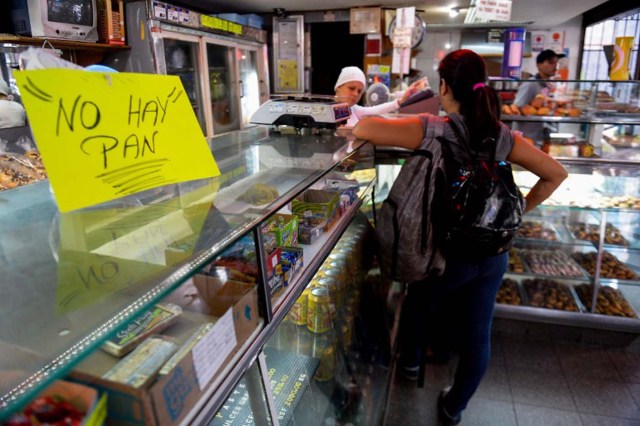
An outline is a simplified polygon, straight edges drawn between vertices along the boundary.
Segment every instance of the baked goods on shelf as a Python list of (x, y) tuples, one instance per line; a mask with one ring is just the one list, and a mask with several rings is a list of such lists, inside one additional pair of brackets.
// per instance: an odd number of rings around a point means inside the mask
[(532, 239), (536, 239), (548, 241), (558, 241), (557, 232), (553, 229), (545, 224), (539, 222), (527, 221), (523, 221), (518, 229), (517, 233), (517, 237), (522, 238)]
[[(633, 270), (608, 251), (603, 252), (600, 274), (601, 277), (605, 278), (629, 280), (636, 280), (640, 278)], [(590, 276), (594, 276), (596, 267), (598, 252), (589, 252), (587, 253), (574, 253), (572, 256), (587, 272)]]
[(496, 303), (512, 305), (522, 305), (523, 303), (519, 288), (518, 289), (518, 284), (514, 279), (505, 278), (502, 282), (500, 287), (496, 296)]
[(525, 260), (530, 271), (535, 274), (547, 275), (563, 277), (585, 277), (584, 272), (576, 262), (568, 255), (562, 251), (558, 250), (525, 250), (524, 253)]
[[(598, 314), (631, 318), (637, 318), (637, 315), (627, 300), (625, 299), (620, 290), (607, 286), (599, 287), (597, 298), (596, 307), (594, 312)], [(582, 284), (574, 287), (582, 303), (589, 312), (591, 312), (593, 297), (593, 285), (589, 284)]]
[[(599, 242), (600, 234), (599, 236), (600, 229), (600, 225), (594, 224), (585, 224), (574, 224), (570, 225), (571, 232), (577, 239), (589, 241), (596, 244)], [(605, 227), (605, 244), (624, 246), (629, 246), (629, 241), (624, 237), (619, 229), (608, 222)]]
[(525, 268), (523, 260), (519, 250), (515, 249), (516, 248), (511, 248), (509, 252), (509, 271), (516, 273), (525, 273)]
[(247, 189), (239, 198), (242, 201), (255, 205), (260, 205), (269, 203), (276, 199), (279, 195), (277, 189), (270, 185), (258, 182)]
[(525, 292), (530, 306), (561, 310), (575, 312), (579, 312), (580, 309), (571, 291), (569, 285), (561, 283), (557, 281), (546, 279), (537, 279), (527, 279), (523, 281)]

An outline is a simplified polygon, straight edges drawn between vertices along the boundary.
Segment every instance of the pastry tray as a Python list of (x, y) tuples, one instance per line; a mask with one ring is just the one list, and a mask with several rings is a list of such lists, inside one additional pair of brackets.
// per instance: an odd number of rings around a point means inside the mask
[[(599, 223), (587, 223), (581, 222), (579, 223), (567, 225), (567, 231), (573, 241), (581, 243), (591, 243), (597, 247), (599, 238)], [(622, 243), (618, 244), (611, 242), (606, 242), (606, 237), (605, 238), (605, 247), (619, 247), (624, 248), (632, 246), (634, 238), (630, 238), (628, 234), (624, 232), (614, 225), (610, 224), (605, 231), (606, 236), (610, 236), (612, 235), (611, 230), (619, 234), (626, 244)], [(598, 238), (594, 241), (587, 238), (579, 238), (576, 232), (579, 232), (578, 226), (584, 226), (585, 229), (589, 229), (589, 234), (595, 232)]]
[[(636, 282), (640, 279), (639, 266), (632, 263), (620, 260), (620, 256), (630, 253), (634, 253), (638, 256), (637, 251), (631, 250), (627, 251), (623, 248), (618, 248), (608, 247), (603, 254), (603, 263), (608, 261), (607, 260), (608, 255), (613, 256), (613, 260), (619, 267), (627, 269), (630, 274), (631, 272), (634, 276), (633, 278), (629, 278), (621, 276), (611, 276), (608, 274), (603, 275), (602, 270), (600, 276), (601, 279), (613, 280), (625, 282)], [(591, 257), (597, 256), (597, 251), (593, 250), (586, 252), (575, 253), (571, 256), (588, 255)], [(593, 277), (594, 274), (585, 267), (581, 265), (581, 268), (584, 270), (588, 277)], [(575, 257), (573, 260), (580, 264)]]
[[(526, 272), (545, 278), (572, 278), (574, 279), (587, 278), (589, 274), (571, 256), (563, 251), (556, 249), (521, 249), (520, 252), (523, 258)], [(548, 262), (549, 268), (538, 265), (532, 265), (532, 261), (531, 257), (536, 255), (546, 257), (555, 256), (554, 262)]]
[[(566, 237), (563, 232), (560, 232), (560, 228), (553, 224), (547, 221), (532, 219), (528, 219), (522, 221), (516, 238), (526, 241), (536, 242), (543, 243), (547, 243), (566, 242)], [(549, 239), (537, 237), (531, 237), (521, 234), (524, 227), (533, 226), (531, 225), (539, 226), (549, 233), (549, 235), (554, 239)]]
[[(505, 277), (502, 282), (500, 288), (496, 297), (496, 303), (501, 304), (512, 306), (525, 306), (526, 297), (522, 288), (518, 280), (514, 278)], [(515, 290), (517, 294), (520, 298), (520, 303), (509, 303), (500, 298), (503, 296), (504, 288), (508, 285), (508, 282), (512, 282), (515, 286)]]
[[(600, 289), (601, 292), (608, 292), (605, 294), (616, 294), (619, 298), (616, 302), (618, 306), (614, 303), (611, 303), (611, 300), (608, 296), (609, 307), (601, 306), (600, 301), (597, 302), (597, 308), (604, 308), (606, 312), (593, 312), (598, 315), (617, 316), (627, 318), (638, 319), (639, 317), (638, 312), (623, 294), (621, 290), (613, 287), (604, 285)], [(588, 292), (584, 295), (591, 298), (592, 296), (591, 288), (592, 284), (582, 283), (575, 287), (574, 289), (578, 298), (583, 305), (586, 312), (591, 313), (587, 307), (590, 303), (583, 302), (581, 295), (582, 294), (579, 290), (582, 286), (586, 286)], [(621, 313), (620, 309), (624, 307), (625, 303), (627, 305), (626, 314), (616, 314), (616, 311)]]
[[(523, 305), (525, 306), (539, 308), (550, 309), (569, 312), (578, 312), (582, 313), (586, 311), (575, 290), (574, 285), (580, 284), (583, 282), (563, 279), (561, 281), (557, 278), (514, 278), (518, 283), (518, 285), (521, 289), (521, 293), (523, 298)], [(535, 306), (531, 296), (527, 291), (526, 281), (537, 281), (537, 287), (541, 289), (545, 289), (551, 286), (556, 286), (567, 296), (567, 300), (575, 306), (577, 310), (573, 311), (559, 307), (553, 307), (549, 305), (550, 301), (544, 306)]]

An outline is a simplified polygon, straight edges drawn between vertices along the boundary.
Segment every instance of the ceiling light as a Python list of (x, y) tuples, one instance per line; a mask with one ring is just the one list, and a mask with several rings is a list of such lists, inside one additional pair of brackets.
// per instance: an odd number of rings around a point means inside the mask
[(453, 18), (459, 15), (459, 11), (458, 8), (451, 8), (449, 11), (449, 16)]

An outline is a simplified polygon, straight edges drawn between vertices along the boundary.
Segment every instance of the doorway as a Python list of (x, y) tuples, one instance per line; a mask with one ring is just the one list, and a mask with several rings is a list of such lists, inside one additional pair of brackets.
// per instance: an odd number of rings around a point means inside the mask
[(311, 54), (311, 70), (310, 93), (324, 95), (333, 95), (335, 83), (342, 68), (348, 66), (357, 66), (362, 69), (364, 61), (364, 45), (365, 35), (350, 35), (350, 22), (323, 22), (310, 24)]

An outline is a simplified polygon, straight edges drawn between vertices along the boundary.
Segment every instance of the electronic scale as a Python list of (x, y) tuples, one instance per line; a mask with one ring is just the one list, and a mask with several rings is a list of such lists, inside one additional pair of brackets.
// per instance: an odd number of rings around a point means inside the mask
[(331, 96), (309, 95), (311, 96), (289, 96), (273, 98), (262, 104), (250, 119), (251, 123), (275, 126), (290, 126), (297, 129), (308, 128), (320, 129), (325, 128), (335, 128), (340, 125), (346, 123), (350, 115), (349, 105), (344, 102), (338, 102)]

